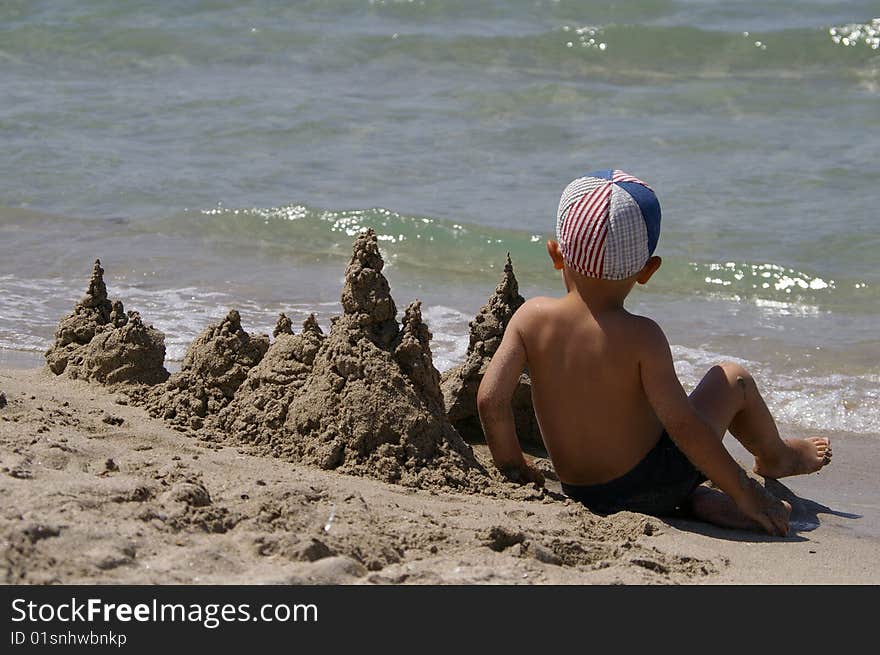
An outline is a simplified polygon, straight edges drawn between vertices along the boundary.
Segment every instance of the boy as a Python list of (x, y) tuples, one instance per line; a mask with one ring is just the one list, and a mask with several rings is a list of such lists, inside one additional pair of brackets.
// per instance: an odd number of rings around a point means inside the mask
[[(561, 271), (567, 294), (560, 298), (537, 297), (526, 302), (514, 315), (480, 385), (477, 402), (481, 421), (495, 463), (510, 479), (543, 484), (543, 476), (525, 460), (516, 436), (510, 400), (521, 372), (526, 364), (532, 381), (533, 404), (545, 445), (566, 494), (603, 514), (627, 509), (662, 516), (687, 507), (699, 518), (728, 528), (761, 528), (771, 535), (786, 536), (791, 508), (745, 474), (721, 443), (727, 429), (755, 456), (754, 472), (769, 478), (814, 472), (830, 462), (832, 451), (827, 438), (782, 439), (750, 373), (735, 363), (722, 363), (712, 368), (688, 398), (676, 375), (669, 345), (661, 328), (650, 319), (629, 313), (622, 305), (636, 283), (646, 284), (662, 263), (653, 253), (660, 235), (660, 206), (653, 191), (643, 182), (619, 170), (605, 170), (574, 180), (563, 192), (557, 215), (557, 240), (546, 243), (554, 267)], [(722, 492), (699, 485), (709, 478)]]

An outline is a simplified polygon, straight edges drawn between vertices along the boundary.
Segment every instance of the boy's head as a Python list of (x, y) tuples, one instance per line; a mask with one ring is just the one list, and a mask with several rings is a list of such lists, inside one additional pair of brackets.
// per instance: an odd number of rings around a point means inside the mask
[(637, 275), (650, 260), (659, 239), (661, 214), (660, 205), (652, 189), (642, 181), (622, 171), (609, 169), (595, 172), (572, 181), (563, 191), (558, 209), (556, 230), (559, 252), (569, 268), (587, 277), (611, 280), (623, 280)]

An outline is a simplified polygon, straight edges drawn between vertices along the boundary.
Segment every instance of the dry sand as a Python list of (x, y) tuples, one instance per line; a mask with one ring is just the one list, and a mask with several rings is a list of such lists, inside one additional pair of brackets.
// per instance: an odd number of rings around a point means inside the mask
[[(8, 583), (451, 583), (877, 583), (880, 539), (860, 530), (873, 500), (852, 494), (834, 510), (796, 497), (796, 530), (785, 540), (714, 528), (704, 524), (624, 513), (602, 518), (560, 496), (507, 487), (515, 498), (416, 489), (267, 457), (243, 454), (237, 447), (220, 446), (180, 433), (138, 407), (122, 404), (126, 397), (95, 384), (53, 376), (49, 371), (1, 369), (0, 386), (8, 401), (0, 411), (0, 542), (3, 580)], [(872, 469), (864, 458), (875, 449), (867, 443), (850, 451), (839, 443), (834, 466), (825, 476), (826, 486), (855, 473), (854, 488), (872, 488)], [(817, 476), (800, 481), (807, 487), (816, 486)]]

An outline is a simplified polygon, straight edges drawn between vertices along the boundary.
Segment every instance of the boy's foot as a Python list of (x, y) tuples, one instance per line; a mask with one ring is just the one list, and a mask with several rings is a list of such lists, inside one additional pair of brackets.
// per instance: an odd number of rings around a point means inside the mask
[[(695, 490), (690, 498), (690, 506), (693, 513), (696, 518), (721, 527), (734, 529), (767, 531), (766, 527), (744, 513), (729, 496), (718, 490), (700, 486)], [(781, 505), (777, 510), (777, 520), (787, 525), (792, 511), (792, 505), (786, 501), (782, 500)]]
[(832, 456), (832, 451), (830, 440), (822, 437), (811, 437), (803, 439), (785, 439), (786, 451), (777, 461), (766, 461), (756, 457), (754, 472), (766, 478), (778, 478), (815, 472), (830, 463)]

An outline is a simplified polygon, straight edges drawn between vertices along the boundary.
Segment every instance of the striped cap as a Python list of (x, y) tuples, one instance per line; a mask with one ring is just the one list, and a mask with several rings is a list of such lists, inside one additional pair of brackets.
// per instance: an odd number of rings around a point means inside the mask
[(558, 209), (556, 232), (562, 254), (567, 266), (589, 277), (613, 280), (625, 279), (639, 272), (656, 248), (660, 231), (661, 212), (659, 203), (652, 189), (642, 181), (622, 171), (609, 169), (595, 172), (572, 181), (563, 191)]

